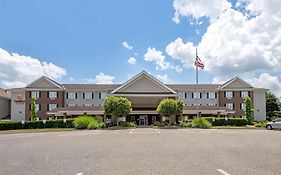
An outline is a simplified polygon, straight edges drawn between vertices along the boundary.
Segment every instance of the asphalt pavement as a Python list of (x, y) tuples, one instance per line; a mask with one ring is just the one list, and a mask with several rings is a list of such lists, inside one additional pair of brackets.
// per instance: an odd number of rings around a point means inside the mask
[(264, 174), (269, 175), (281, 174), (281, 131), (277, 131), (246, 129), (166, 129), (139, 128), (135, 129), (111, 130), (75, 131), (44, 133), (4, 134), (0, 135), (0, 175), (84, 175), (107, 174), (179, 174), (238, 175)]

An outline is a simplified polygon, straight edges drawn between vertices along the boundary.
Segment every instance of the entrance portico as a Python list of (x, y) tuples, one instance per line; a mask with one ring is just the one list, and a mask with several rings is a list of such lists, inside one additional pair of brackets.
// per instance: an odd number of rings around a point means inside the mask
[(126, 117), (126, 121), (134, 121), (138, 125), (151, 125), (156, 121), (160, 121), (161, 117), (157, 114), (156, 110), (158, 105), (163, 99), (168, 98), (177, 98), (177, 93), (173, 90), (155, 78), (144, 71), (134, 77), (124, 84), (111, 92), (109, 95), (114, 96), (119, 96), (128, 98), (131, 101), (133, 110), (130, 115)]

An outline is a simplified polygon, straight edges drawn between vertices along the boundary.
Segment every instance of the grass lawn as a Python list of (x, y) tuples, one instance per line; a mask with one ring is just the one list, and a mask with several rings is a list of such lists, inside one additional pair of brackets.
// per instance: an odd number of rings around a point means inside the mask
[(49, 132), (57, 132), (68, 131), (72, 131), (76, 129), (74, 128), (46, 128), (44, 129), (24, 129), (10, 130), (6, 130), (0, 131), (0, 134), (9, 134), (24, 133), (34, 133)]

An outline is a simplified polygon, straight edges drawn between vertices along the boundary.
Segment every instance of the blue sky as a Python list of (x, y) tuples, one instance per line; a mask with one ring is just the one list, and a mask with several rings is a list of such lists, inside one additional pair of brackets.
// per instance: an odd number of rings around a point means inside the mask
[[(186, 41), (198, 42), (201, 38), (195, 33), (195, 29), (201, 29), (205, 26), (195, 27), (186, 22), (176, 25), (172, 20), (174, 13), (172, 1), (154, 0), (155, 1), (145, 0), (103, 1), (94, 1), (90, 0), (80, 1), (71, 1), (67, 0), (53, 1), (40, 1), (32, 0), (22, 1), (8, 0), (1, 4), (0, 19), (6, 27), (0, 27), (0, 47), (11, 53), (12, 52), (36, 58), (42, 61), (51, 62), (66, 69), (69, 76), (75, 78), (75, 82), (82, 82), (88, 78), (92, 78), (100, 72), (115, 76), (114, 82), (120, 83), (126, 81), (129, 76), (135, 74), (144, 69), (155, 75), (169, 74), (175, 82), (194, 82), (193, 70), (185, 70), (180, 76), (173, 70), (156, 71), (152, 64), (144, 61), (143, 57), (148, 47), (154, 47), (160, 50), (164, 50), (167, 44), (178, 37), (182, 38)], [(123, 41), (127, 41), (134, 48), (131, 50), (125, 49), (121, 44)], [(137, 61), (137, 65), (128, 65), (127, 60), (134, 56)], [(66, 75), (62, 81), (68, 81)], [(204, 79), (205, 82), (211, 82), (208, 79)], [(134, 53), (138, 54), (136, 57)]]
[[(281, 39), (275, 35), (279, 32), (273, 29), (277, 26), (281, 26), (278, 20), (274, 21), (273, 15), (280, 16), (278, 8), (280, 2), (272, 2), (252, 0), (245, 1), (241, 0), (236, 1), (218, 0), (211, 1), (193, 0), (124, 0), (120, 1), (64, 0), (57, 1), (53, 0), (2, 0), (0, 8), (0, 19), (1, 23), (0, 32), (0, 87), (11, 87), (22, 86), (41, 74), (46, 74), (57, 81), (65, 83), (98, 83), (98, 79), (108, 78), (115, 83), (122, 83), (142, 70), (146, 70), (166, 82), (173, 83), (195, 83), (195, 72), (193, 64), (195, 56), (195, 47), (198, 46), (200, 56), (206, 67), (199, 73), (200, 83), (221, 83), (237, 75), (257, 86), (266, 86), (270, 83), (270, 88), (281, 90), (279, 64), (281, 51), (272, 41)], [(127, 49), (121, 45), (125, 40), (133, 49)], [(136, 58), (136, 64), (129, 64), (128, 59), (132, 57)], [(271, 20), (272, 27), (266, 27), (266, 20)], [(265, 84), (264, 80), (271, 80)], [(154, 53), (149, 53), (149, 48)]]

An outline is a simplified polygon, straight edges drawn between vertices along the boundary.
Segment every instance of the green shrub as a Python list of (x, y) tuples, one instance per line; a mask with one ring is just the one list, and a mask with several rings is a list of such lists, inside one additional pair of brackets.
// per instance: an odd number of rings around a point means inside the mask
[(204, 117), (204, 119), (208, 120), (212, 125), (213, 126), (222, 126), (226, 125), (237, 126), (244, 126), (248, 124), (248, 120), (245, 118), (228, 118), (226, 121), (225, 118), (215, 118), (214, 122), (213, 119), (213, 117)]
[(180, 121), (180, 127), (188, 127), (188, 121), (187, 120), (184, 120)]
[(120, 121), (120, 126), (125, 127), (135, 128), (136, 127), (136, 123), (135, 122), (131, 122), (123, 121), (121, 123)]
[(248, 124), (248, 120), (245, 118), (229, 118), (227, 121), (227, 125), (236, 126), (246, 126)]
[(23, 126), (21, 122), (1, 122), (0, 125), (0, 130), (7, 130), (16, 129), (20, 129), (24, 128), (24, 124)]
[(87, 129), (89, 124), (94, 120), (94, 118), (90, 116), (80, 116), (76, 118), (75, 118), (73, 122), (74, 123), (74, 127), (77, 129)]
[(212, 124), (207, 120), (203, 118), (194, 118), (192, 121), (193, 126), (196, 128), (202, 128), (206, 129), (211, 128)]
[(73, 119), (67, 119), (65, 123), (64, 120), (46, 120), (46, 121), (44, 124), (42, 120), (40, 121), (28, 121), (23, 124), (20, 122), (10, 122), (0, 123), (0, 130), (4, 130), (19, 129), (32, 129), (49, 128), (72, 128), (74, 127), (73, 123)]
[(255, 122), (254, 126), (257, 127), (266, 127), (266, 125), (268, 121), (266, 120), (262, 120), (264, 121), (256, 122)]
[(93, 120), (88, 124), (87, 128), (89, 129), (93, 129), (104, 128), (105, 126), (104, 122), (103, 122), (98, 118), (93, 118)]
[(167, 121), (161, 122), (157, 121), (153, 123), (153, 126), (162, 127), (168, 126), (169, 123)]
[(80, 116), (76, 118), (75, 118), (73, 122), (74, 127), (77, 129), (96, 129), (105, 127), (105, 125), (102, 121), (102, 120), (96, 117), (95, 118), (90, 116)]

